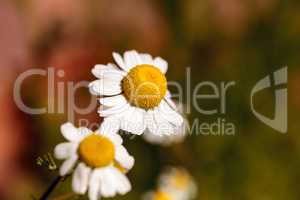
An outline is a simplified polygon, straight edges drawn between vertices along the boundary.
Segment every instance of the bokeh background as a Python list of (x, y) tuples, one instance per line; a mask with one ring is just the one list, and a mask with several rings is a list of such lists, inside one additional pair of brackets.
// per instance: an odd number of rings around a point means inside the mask
[[(156, 179), (162, 168), (167, 165), (178, 165), (186, 167), (196, 180), (198, 187), (198, 199), (207, 200), (296, 200), (300, 199), (300, 137), (299, 133), (300, 91), (300, 2), (295, 0), (163, 0), (84, 0), (0, 0), (0, 100), (1, 104), (0, 121), (0, 199), (7, 200), (29, 199), (40, 196), (57, 174), (37, 165), (35, 159), (39, 156), (51, 151), (57, 143), (63, 141), (59, 131), (59, 125), (67, 120), (66, 112), (37, 115), (30, 115), (21, 111), (14, 102), (12, 93), (15, 80), (23, 72), (32, 68), (46, 69), (53, 66), (57, 70), (64, 70), (66, 76), (56, 77), (55, 83), (79, 82), (83, 80), (90, 81), (94, 79), (90, 72), (94, 64), (112, 62), (112, 51), (122, 52), (133, 49), (165, 58), (169, 63), (168, 79), (179, 81), (184, 87), (186, 83), (185, 71), (187, 66), (191, 67), (192, 76), (191, 81), (193, 86), (202, 81), (212, 81), (217, 84), (223, 81), (235, 81), (236, 85), (227, 96), (227, 113), (223, 115), (204, 116), (192, 109), (192, 113), (188, 116), (191, 122), (195, 119), (205, 122), (213, 121), (221, 116), (236, 125), (236, 132), (234, 136), (197, 135), (191, 133), (183, 143), (165, 147), (149, 144), (138, 137), (132, 140), (125, 137), (126, 146), (136, 159), (136, 165), (129, 174), (134, 189), (127, 195), (115, 199), (139, 199), (144, 192), (154, 187)], [(289, 66), (288, 99), (289, 130), (287, 134), (282, 134), (261, 123), (251, 113), (249, 101), (251, 89), (257, 81), (284, 66)], [(22, 97), (28, 106), (37, 107), (47, 106), (47, 77), (34, 76), (27, 79), (22, 86)], [(274, 90), (266, 90), (256, 101), (256, 107), (271, 118), (274, 114)], [(84, 107), (90, 102), (91, 96), (85, 87), (76, 92), (76, 104)], [(71, 185), (67, 181), (59, 186), (50, 198), (54, 199), (69, 194)], [(83, 118), (93, 122), (101, 122), (94, 109), (92, 113), (84, 115), (75, 114), (76, 122)], [(204, 108), (214, 108), (219, 106), (219, 101), (200, 102)]]

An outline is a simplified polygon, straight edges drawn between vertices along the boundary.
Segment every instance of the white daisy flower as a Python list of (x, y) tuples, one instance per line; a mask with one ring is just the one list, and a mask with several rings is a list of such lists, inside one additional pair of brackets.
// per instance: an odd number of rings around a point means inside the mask
[(181, 200), (189, 200), (195, 198), (197, 192), (197, 188), (195, 183), (191, 175), (185, 169), (177, 167), (168, 167), (162, 174), (159, 179), (158, 186), (161, 190), (171, 194), (175, 194), (176, 197)]
[(176, 130), (183, 122), (182, 116), (176, 111), (176, 107), (171, 98), (170, 92), (167, 89), (167, 80), (165, 76), (168, 66), (166, 61), (159, 57), (153, 58), (148, 54), (141, 54), (133, 50), (125, 52), (123, 57), (117, 53), (112, 53), (118, 67), (114, 64), (100, 65), (96, 65), (91, 72), (99, 79), (90, 83), (89, 87), (92, 94), (101, 96), (99, 100), (101, 104), (99, 111), (100, 116), (103, 117), (113, 125), (120, 129), (139, 135), (143, 133), (147, 128), (149, 132), (158, 135), (167, 135), (174, 134)]
[(158, 145), (167, 146), (183, 142), (187, 135), (189, 130), (189, 122), (187, 118), (184, 114), (184, 105), (180, 103), (175, 101), (176, 107), (177, 107), (179, 112), (183, 117), (184, 123), (183, 121), (182, 125), (176, 128), (174, 134), (172, 135), (159, 135), (154, 134), (147, 129), (143, 135), (144, 140), (145, 140), (150, 143)]
[(68, 142), (58, 144), (55, 148), (54, 153), (56, 158), (65, 160), (59, 170), (61, 177), (72, 173), (73, 169), (75, 168), (72, 179), (72, 188), (75, 193), (83, 195), (88, 191), (89, 200), (96, 200), (101, 198), (99, 197), (112, 197), (118, 194), (124, 195), (131, 190), (131, 185), (128, 179), (124, 173), (132, 168), (134, 164), (134, 158), (130, 156), (122, 144), (122, 139), (120, 136), (103, 124), (98, 131), (94, 132), (86, 128), (76, 128), (70, 123), (66, 123), (61, 126), (61, 133)]

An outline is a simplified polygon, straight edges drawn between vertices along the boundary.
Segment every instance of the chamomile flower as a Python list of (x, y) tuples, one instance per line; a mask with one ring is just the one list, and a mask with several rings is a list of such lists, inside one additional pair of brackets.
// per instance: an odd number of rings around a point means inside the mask
[(61, 126), (61, 133), (68, 142), (62, 143), (56, 146), (54, 151), (56, 158), (65, 160), (61, 166), (59, 171), (61, 176), (64, 176), (73, 172), (72, 179), (72, 188), (75, 193), (83, 195), (88, 192), (89, 200), (96, 200), (101, 198), (99, 197), (112, 197), (118, 194), (124, 195), (131, 190), (131, 185), (125, 174), (125, 172), (133, 167), (134, 163), (134, 158), (130, 156), (122, 144), (122, 138), (111, 129), (107, 128), (103, 123), (98, 131), (94, 132), (86, 128), (76, 128), (70, 123), (66, 123)]
[(176, 167), (168, 167), (161, 175), (159, 179), (158, 186), (162, 191), (165, 191), (171, 194), (176, 194), (175, 196), (179, 198), (181, 200), (186, 200), (193, 199), (195, 196), (197, 192), (197, 188), (195, 183), (191, 175), (185, 169)]
[(91, 72), (99, 79), (90, 83), (89, 87), (92, 94), (101, 96), (99, 100), (101, 105), (99, 111), (100, 116), (105, 118), (104, 120), (110, 121), (114, 125), (123, 130), (139, 135), (143, 133), (147, 128), (149, 132), (158, 135), (167, 135), (174, 134), (176, 130), (183, 122), (182, 116), (176, 111), (176, 107), (171, 99), (171, 95), (167, 88), (167, 80), (165, 75), (168, 65), (166, 61), (159, 57), (154, 58), (148, 54), (141, 54), (133, 50), (125, 52), (123, 57), (117, 53), (112, 54), (118, 66), (110, 63), (106, 65), (96, 65)]
[(178, 112), (183, 116), (184, 123), (183, 121), (182, 125), (176, 128), (174, 134), (170, 135), (159, 135), (154, 134), (147, 129), (143, 135), (144, 140), (145, 140), (150, 143), (158, 145), (167, 146), (178, 143), (183, 142), (187, 135), (189, 130), (189, 123), (184, 113), (184, 105), (180, 103), (175, 101), (176, 107), (178, 108)]

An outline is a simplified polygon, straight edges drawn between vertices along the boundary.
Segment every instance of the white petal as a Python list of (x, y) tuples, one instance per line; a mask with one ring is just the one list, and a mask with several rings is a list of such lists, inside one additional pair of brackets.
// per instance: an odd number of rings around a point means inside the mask
[(101, 193), (103, 197), (114, 197), (117, 193), (123, 195), (130, 191), (131, 189), (131, 185), (127, 177), (114, 167), (108, 167), (101, 171), (101, 183), (100, 187)]
[(116, 68), (112, 65), (107, 65), (97, 64), (97, 66), (96, 64), (92, 70), (92, 74), (98, 78), (100, 78), (101, 72), (103, 70), (116, 70), (119, 68)]
[(119, 70), (119, 69), (116, 65), (112, 63), (108, 63), (107, 65), (101, 64), (96, 64), (94, 67), (94, 69), (101, 70), (103, 69), (108, 70)]
[(124, 54), (124, 59), (128, 70), (129, 70), (134, 67), (140, 64), (141, 64), (141, 62), (137, 52), (133, 50), (131, 51), (126, 51)]
[(151, 55), (149, 54), (139, 54), (142, 61), (142, 63), (153, 65), (153, 60)]
[(166, 73), (168, 68), (168, 64), (165, 60), (160, 57), (156, 57), (154, 60), (154, 65), (160, 69), (162, 73), (166, 74), (164, 73)]
[(170, 91), (168, 89), (165, 96), (165, 98), (172, 98), (172, 95)]
[(163, 136), (155, 134), (149, 131), (151, 130), (147, 129), (146, 130), (143, 135), (143, 139), (148, 142), (154, 144), (164, 144), (165, 142), (165, 140), (166, 136)]
[(127, 71), (129, 71), (133, 66), (134, 68), (134, 64), (132, 60), (131, 55), (129, 51), (126, 51), (123, 56), (124, 58), (124, 59), (126, 66)]
[(114, 117), (106, 117), (101, 124), (99, 130), (97, 132), (104, 135), (117, 134), (119, 130), (120, 124), (119, 119)]
[(76, 154), (72, 156), (68, 159), (64, 161), (60, 168), (60, 172), (59, 170), (61, 176), (64, 176), (70, 173), (72, 170), (75, 164), (78, 159), (78, 158), (77, 154)]
[(78, 133), (82, 136), (80, 137), (83, 138), (93, 133), (94, 132), (89, 129), (85, 127), (79, 127), (78, 129)]
[(121, 93), (121, 90), (120, 81), (111, 79), (102, 79), (94, 81), (89, 84), (89, 87), (91, 94), (96, 95), (116, 95)]
[(108, 168), (104, 168), (101, 172), (101, 177), (100, 192), (102, 196), (106, 198), (113, 197), (117, 194), (116, 187), (116, 182), (114, 178), (114, 172), (110, 169), (113, 167), (106, 167)]
[(107, 106), (111, 107), (114, 106), (123, 105), (127, 103), (127, 101), (125, 97), (123, 96), (125, 95), (115, 95), (117, 96), (108, 97), (100, 98), (99, 100), (101, 104)]
[(102, 71), (97, 71), (97, 77), (100, 79), (111, 79), (117, 81), (121, 81), (124, 77), (126, 74), (126, 73), (119, 70), (100, 70)]
[(108, 138), (113, 142), (115, 146), (121, 145), (123, 143), (123, 139), (122, 138), (118, 133), (120, 125), (120, 120), (116, 118), (112, 117), (108, 117), (104, 119), (104, 120), (101, 124), (99, 130), (96, 131), (96, 133), (97, 133), (104, 136)]
[(67, 142), (66, 143), (62, 143), (57, 145), (54, 150), (54, 156), (58, 159), (66, 159), (70, 157), (75, 153), (76, 153), (77, 145), (75, 143)]
[[(96, 64), (92, 70), (92, 74), (94, 72), (96, 72), (97, 75), (97, 71), (101, 71), (103, 69), (108, 69), (112, 70), (116, 68), (111, 68), (111, 67), (104, 64)], [(94, 75), (96, 76), (95, 73)]]
[(103, 105), (102, 104), (99, 108), (98, 112), (101, 117), (108, 117), (112, 115), (121, 113), (130, 108), (130, 106), (128, 103), (124, 105), (119, 105), (112, 107), (108, 107)]
[(97, 67), (99, 68), (93, 68), (92, 71), (93, 75), (100, 79), (112, 79), (118, 81), (122, 80), (126, 74), (125, 72), (118, 69), (111, 69), (111, 67), (105, 67), (107, 68), (101, 67), (102, 68)]
[(172, 144), (181, 142), (185, 139), (186, 133), (186, 127), (182, 126), (174, 129), (174, 134), (170, 135), (158, 135), (151, 132), (147, 129), (143, 135), (143, 139), (144, 139), (148, 142), (154, 144), (158, 144), (164, 146), (168, 146)]
[(120, 67), (124, 70), (127, 71), (128, 71), (128, 70), (124, 61), (121, 55), (115, 52), (113, 53), (113, 57), (116, 62), (119, 66)]
[(127, 193), (131, 190), (131, 186), (130, 182), (126, 176), (126, 175), (122, 173), (117, 169), (116, 168), (112, 169), (112, 170), (115, 177), (115, 182), (117, 186), (116, 185), (117, 192), (118, 194), (123, 195)]
[(177, 107), (173, 100), (170, 98), (166, 97), (164, 98), (166, 102), (170, 105), (173, 110), (177, 110)]
[(102, 134), (106, 137), (107, 137), (112, 141), (115, 146), (118, 146), (122, 144), (123, 143), (123, 139), (122, 138), (119, 134), (115, 133), (109, 133), (111, 134), (107, 133)]
[(130, 106), (130, 108), (125, 111), (122, 114), (121, 112), (122, 117), (120, 121), (120, 127), (121, 129), (131, 133), (134, 134), (141, 135), (144, 131), (146, 127), (145, 123), (144, 122), (145, 111), (139, 108)]
[[(114, 69), (119, 70), (121, 69), (119, 68), (113, 63), (108, 63), (107, 65), (110, 69)], [(122, 70), (121, 72), (123, 72)], [(125, 72), (125, 74), (126, 74), (126, 73)]]
[(145, 120), (146, 126), (148, 131), (154, 134), (155, 134), (158, 129), (157, 123), (156, 123), (154, 115), (154, 111), (152, 110), (148, 110), (146, 115)]
[(69, 140), (70, 141), (79, 141), (81, 138), (80, 134), (78, 133), (78, 129), (72, 124), (69, 122), (64, 124), (60, 127), (61, 131), (61, 132), (65, 139)]
[(171, 108), (181, 114), (184, 114), (185, 110), (185, 107), (183, 103), (179, 101), (173, 100), (172, 101), (172, 97), (171, 94), (169, 90), (167, 90), (167, 94), (166, 92), (165, 98), (164, 98), (167, 103), (168, 104), (172, 107)]
[(131, 51), (131, 55), (133, 62), (136, 64), (134, 65), (138, 65), (142, 64), (142, 61), (138, 53), (136, 52), (138, 51), (133, 50)]
[(116, 150), (115, 158), (118, 163), (123, 167), (128, 170), (129, 170), (133, 167), (134, 163), (134, 159), (133, 157), (129, 155), (128, 151), (126, 150), (124, 146), (121, 145), (117, 147)]
[(162, 115), (162, 114), (157, 107), (153, 110), (148, 110), (147, 113), (146, 121), (147, 125), (147, 130), (152, 134), (158, 136), (156, 137), (161, 137), (167, 135), (174, 134), (175, 130), (176, 127), (166, 120)]
[(157, 127), (155, 131), (150, 131), (154, 134), (161, 135), (169, 135), (174, 134), (175, 130), (175, 127), (162, 116), (163, 114), (156, 108), (154, 111), (154, 116), (156, 124)]
[(93, 170), (93, 171), (90, 176), (89, 187), (88, 195), (89, 199), (90, 200), (99, 200), (100, 196), (100, 187), (101, 181), (99, 175), (99, 171), (97, 170)]
[(183, 122), (183, 117), (178, 113), (171, 108), (165, 101), (161, 101), (160, 106), (159, 104), (158, 109), (160, 113), (166, 120), (170, 122), (176, 126), (181, 126)]
[(79, 163), (79, 164), (75, 170), (74, 175), (73, 173), (72, 183), (72, 187), (74, 192), (78, 194), (85, 194), (85, 191), (86, 193), (88, 187), (89, 177), (91, 170), (92, 169), (88, 167), (83, 163)]

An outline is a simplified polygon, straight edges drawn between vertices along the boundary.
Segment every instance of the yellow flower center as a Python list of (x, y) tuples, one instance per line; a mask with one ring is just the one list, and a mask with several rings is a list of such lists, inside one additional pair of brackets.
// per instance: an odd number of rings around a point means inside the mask
[(155, 192), (153, 196), (153, 200), (171, 200), (173, 199), (169, 196), (171, 195), (169, 195), (165, 192), (161, 191), (156, 191), (158, 192)]
[(126, 98), (132, 105), (146, 109), (150, 109), (158, 106), (161, 101), (164, 97), (166, 93), (167, 89), (167, 81), (165, 75), (157, 68), (151, 65), (145, 64), (141, 64), (143, 65), (138, 65), (130, 70), (126, 77), (122, 81), (122, 87), (124, 94)]
[(99, 135), (93, 134), (92, 134), (81, 141), (81, 142), (78, 149), (79, 156), (81, 160), (91, 167), (97, 168), (106, 166), (110, 164), (114, 161), (115, 153), (115, 148), (112, 142), (107, 138)]

